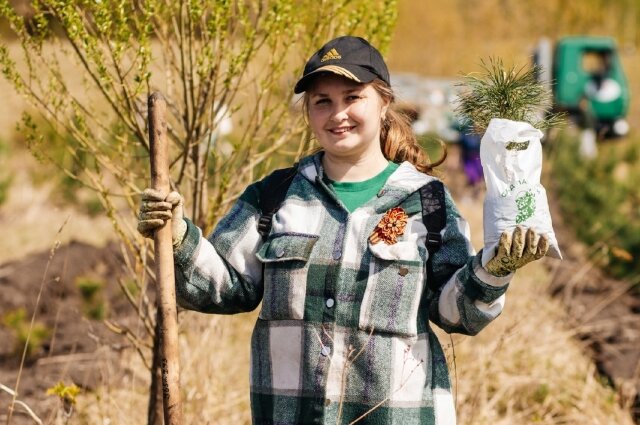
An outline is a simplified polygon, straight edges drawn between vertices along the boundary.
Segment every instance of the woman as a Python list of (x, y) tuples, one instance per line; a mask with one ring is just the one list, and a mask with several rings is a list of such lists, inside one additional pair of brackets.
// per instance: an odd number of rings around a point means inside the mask
[(304, 92), (304, 111), (322, 151), (300, 161), (283, 204), (275, 214), (268, 238), (264, 242), (258, 232), (259, 197), (265, 192), (264, 181), (251, 184), (208, 239), (203, 238), (199, 229), (183, 217), (181, 197), (175, 192), (166, 196), (147, 189), (144, 193), (138, 230), (149, 236), (166, 218), (173, 217), (177, 296), (181, 306), (203, 312), (223, 314), (254, 310), (262, 301), (260, 313), (252, 335), (251, 360), (251, 405), (254, 424), (374, 423), (379, 424), (455, 424), (455, 415), (445, 356), (429, 324), (429, 320), (448, 331), (475, 334), (501, 313), (508, 283), (517, 268), (546, 254), (546, 237), (518, 228), (513, 235), (505, 234), (497, 254), (484, 269), (472, 251), (466, 222), (461, 218), (450, 195), (446, 193), (446, 226), (441, 233), (442, 245), (430, 261), (432, 282), (426, 282), (425, 265), (428, 257), (418, 189), (431, 180), (432, 165), (415, 140), (408, 122), (395, 112), (388, 71), (380, 53), (364, 39), (347, 36), (331, 40), (310, 58), (294, 92)]

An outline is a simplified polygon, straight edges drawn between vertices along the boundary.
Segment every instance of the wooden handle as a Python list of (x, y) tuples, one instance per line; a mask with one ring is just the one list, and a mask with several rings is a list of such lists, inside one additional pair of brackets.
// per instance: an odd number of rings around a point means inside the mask
[[(180, 376), (177, 315), (175, 291), (175, 283), (171, 220), (167, 220), (164, 226), (157, 230), (154, 237), (155, 249), (155, 269), (157, 284), (157, 300), (160, 320), (161, 358), (164, 421), (165, 425), (182, 425), (182, 406), (180, 392)], [(149, 131), (151, 158), (151, 168), (152, 188), (168, 194), (170, 190), (169, 166), (166, 112), (166, 102), (161, 93), (155, 92), (148, 97)]]

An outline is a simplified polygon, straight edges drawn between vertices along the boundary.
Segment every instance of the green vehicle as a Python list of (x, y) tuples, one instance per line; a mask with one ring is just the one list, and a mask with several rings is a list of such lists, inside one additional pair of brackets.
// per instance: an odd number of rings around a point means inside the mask
[(558, 111), (566, 111), (582, 128), (593, 128), (600, 137), (616, 137), (625, 135), (630, 128), (626, 120), (629, 106), (629, 87), (619, 57), (615, 41), (609, 37), (581, 36), (567, 36), (558, 40), (553, 48), (548, 40), (543, 40), (539, 43), (535, 56), (535, 62), (543, 67), (539, 77), (540, 81), (549, 85), (553, 93), (554, 109)]

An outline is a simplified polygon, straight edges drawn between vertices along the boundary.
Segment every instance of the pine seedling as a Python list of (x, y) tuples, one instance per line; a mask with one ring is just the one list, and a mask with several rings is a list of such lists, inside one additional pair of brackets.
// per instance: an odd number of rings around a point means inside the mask
[(536, 76), (542, 68), (536, 65), (529, 67), (523, 66), (519, 68), (512, 66), (507, 69), (500, 58), (491, 58), (487, 61), (481, 60), (483, 72), (467, 74), (459, 85), (461, 90), (456, 111), (463, 119), (472, 124), (475, 132), (480, 133), (484, 132), (492, 118), (499, 118), (511, 120), (528, 122), (540, 131), (560, 125), (564, 119), (564, 114), (558, 113), (551, 113), (552, 101), (551, 92), (541, 83), (537, 80)]

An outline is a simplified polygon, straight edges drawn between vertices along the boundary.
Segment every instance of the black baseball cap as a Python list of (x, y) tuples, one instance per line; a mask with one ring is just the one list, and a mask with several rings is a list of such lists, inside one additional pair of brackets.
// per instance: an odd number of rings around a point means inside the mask
[(303, 75), (296, 84), (294, 90), (296, 94), (306, 91), (316, 74), (320, 72), (329, 72), (340, 75), (360, 83), (368, 83), (378, 78), (390, 86), (389, 72), (380, 52), (367, 41), (361, 37), (347, 36), (341, 36), (328, 42), (310, 58), (305, 66)]

